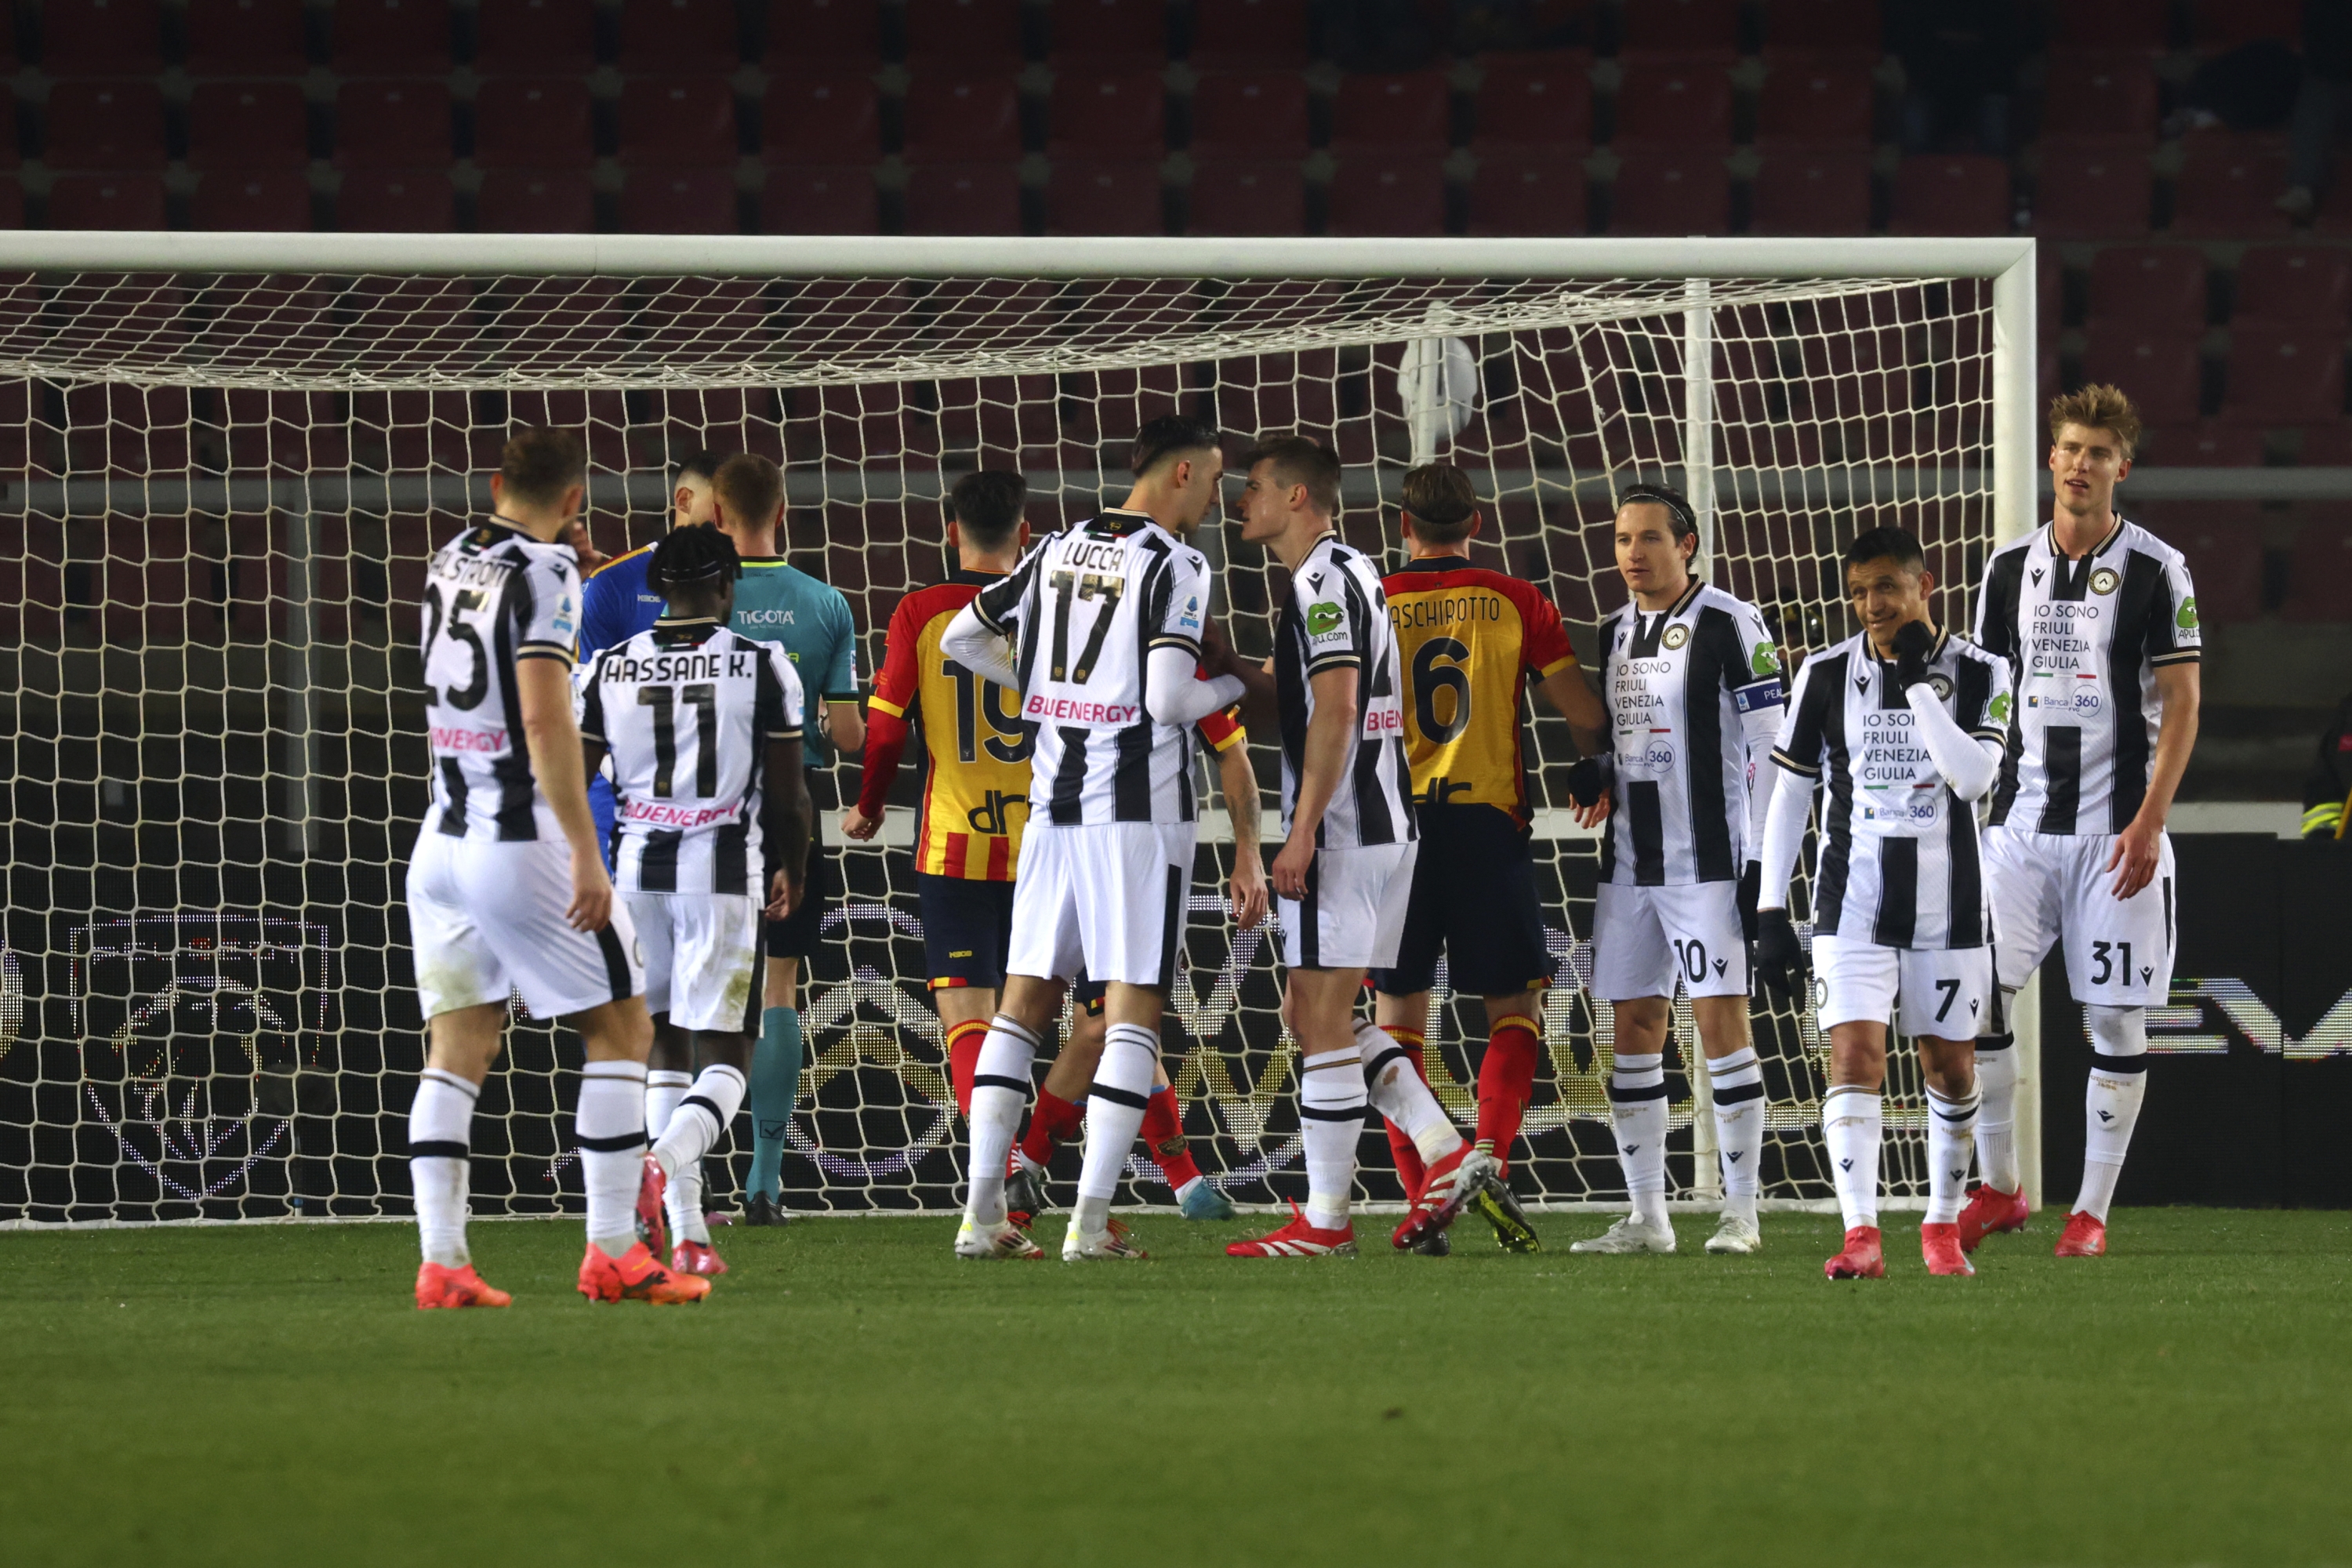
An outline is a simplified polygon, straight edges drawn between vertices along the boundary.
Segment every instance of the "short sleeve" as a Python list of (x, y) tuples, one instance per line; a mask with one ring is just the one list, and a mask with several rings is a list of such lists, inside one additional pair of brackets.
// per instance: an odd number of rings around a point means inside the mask
[(582, 591), (576, 567), (567, 552), (533, 551), (509, 584), (508, 601), (511, 637), (516, 658), (551, 658), (572, 663), (580, 631)]
[(1147, 608), (1150, 616), (1148, 647), (1175, 647), (1199, 658), (1209, 593), (1209, 579), (1204, 558), (1196, 552), (1181, 548), (1164, 558), (1157, 574), (1159, 582), (1148, 589)]
[(1548, 678), (1564, 668), (1575, 668), (1578, 662), (1558, 610), (1551, 601), (1531, 586), (1519, 597), (1523, 626), (1523, 662), (1541, 678)]
[(1329, 669), (1360, 667), (1364, 663), (1368, 629), (1360, 624), (1369, 610), (1360, 594), (1352, 593), (1353, 582), (1343, 569), (1328, 559), (1318, 564), (1311, 562), (1292, 578), (1291, 592), (1305, 634), (1307, 652), (1306, 668), (1309, 676)]
[(1824, 747), (1827, 703), (1838, 695), (1837, 676), (1822, 674), (1832, 661), (1818, 658), (1809, 661), (1798, 677), (1795, 689), (1771, 756), (1783, 768), (1808, 778), (1819, 778)]
[(919, 691), (919, 668), (917, 648), (924, 627), (918, 621), (918, 595), (903, 595), (893, 614), (886, 633), (883, 662), (868, 701), (868, 708), (902, 720), (916, 706)]
[(781, 694), (776, 712), (770, 718), (767, 740), (799, 740), (803, 737), (805, 710), (803, 689), (787, 651), (779, 644), (769, 643), (760, 645), (772, 677)]
[(834, 639), (824, 662), (820, 690), (827, 700), (855, 700), (858, 690), (856, 626), (846, 598), (838, 590), (828, 588), (826, 620)]
[(1755, 607), (1742, 603), (1732, 611), (1731, 617), (1738, 637), (1738, 664), (1726, 668), (1726, 679), (1738, 711), (1744, 715), (1780, 708), (1787, 700), (1780, 654), (1772, 634)]
[(2176, 555), (2161, 566), (2161, 580), (2151, 600), (2144, 648), (2152, 666), (2195, 662), (2201, 660), (2201, 632), (2193, 584), (2185, 560)]

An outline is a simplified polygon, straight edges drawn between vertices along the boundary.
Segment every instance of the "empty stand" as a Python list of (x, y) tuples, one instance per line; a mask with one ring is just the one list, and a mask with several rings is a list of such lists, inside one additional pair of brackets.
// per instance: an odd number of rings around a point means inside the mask
[(909, 235), (1017, 235), (1023, 232), (1020, 178), (1017, 169), (1008, 163), (946, 163), (918, 164), (909, 170), (904, 195), (905, 227)]
[(308, 68), (303, 0), (188, 0), (184, 14), (185, 43), (184, 67), (192, 77), (299, 77)]
[(2155, 466), (2207, 468), (2228, 467), (2261, 467), (2264, 459), (2264, 437), (2258, 428), (2203, 423), (2155, 429), (2145, 436), (2134, 460)]
[(2204, 253), (2194, 246), (2108, 246), (2098, 250), (2090, 268), (2089, 316), (2092, 322), (2144, 330), (2192, 332), (2202, 328), (2207, 310), (2207, 277)]
[(770, 75), (761, 109), (762, 155), (767, 162), (824, 164), (870, 163), (880, 155), (879, 105), (877, 89), (871, 81), (856, 75)]
[(47, 222), (50, 228), (161, 230), (168, 226), (166, 193), (160, 174), (119, 172), (103, 174), (68, 174), (54, 179), (47, 203)]
[(2285, 246), (2249, 247), (2241, 258), (2236, 276), (2236, 305), (2231, 326), (2260, 324), (2296, 328), (2316, 334), (2344, 331), (2352, 305), (2352, 255), (2333, 247)]
[(1730, 77), (1720, 63), (1706, 60), (1661, 59), (1627, 62), (1615, 100), (1614, 142), (1669, 143), (1727, 148), (1731, 139), (1734, 92)]
[(1718, 148), (1635, 148), (1622, 150), (1620, 168), (1611, 190), (1608, 232), (1614, 235), (1718, 235), (1727, 232), (1729, 222), (1729, 177)]
[(1049, 102), (1048, 153), (1056, 159), (1072, 156), (1102, 160), (1159, 159), (1166, 148), (1167, 105), (1161, 70), (1149, 67), (1097, 66), (1087, 60), (1056, 71)]
[(2301, 429), (2297, 463), (2303, 467), (2352, 467), (2352, 421), (2338, 419), (2328, 423), (2309, 425)]
[(1189, 149), (1194, 158), (1258, 161), (1306, 155), (1309, 135), (1308, 93), (1305, 79), (1291, 71), (1221, 71), (1201, 75), (1191, 100)]
[(1018, 88), (1013, 75), (933, 68), (911, 70), (904, 108), (903, 153), (909, 161), (1017, 159), (1023, 151)]
[(1451, 85), (1445, 73), (1434, 70), (1389, 74), (1352, 74), (1342, 79), (1333, 101), (1330, 148), (1342, 159), (1354, 151), (1376, 151), (1384, 154), (1413, 153), (1442, 156), (1450, 143)]
[(2070, 0), (2069, 4), (2052, 7), (2050, 26), (2053, 41), (2088, 50), (2128, 50), (2149, 55), (2166, 48), (2170, 41), (2169, 5), (2147, 4), (2147, 0)]
[(1163, 0), (1058, 0), (1047, 12), (1050, 50), (1057, 64), (1064, 58), (1077, 58), (1098, 61), (1117, 60), (1129, 66), (1154, 67), (1165, 65), (1170, 51), (1168, 8)]
[(879, 8), (865, 0), (768, 0), (762, 37), (763, 58), (769, 71), (870, 70), (880, 62)]
[(760, 231), (769, 234), (873, 234), (879, 229), (878, 196), (869, 166), (858, 165), (796, 165), (771, 169), (765, 178), (760, 202)]
[(163, 68), (163, 27), (158, 0), (45, 0), (41, 12), (41, 67), (50, 77), (119, 77), (152, 75)]
[(1986, 155), (1914, 156), (1905, 159), (1895, 178), (1891, 228), (1894, 233), (1916, 235), (1987, 235), (2011, 232), (2011, 207), (2009, 168), (2002, 160)]
[(474, 69), (487, 75), (535, 75), (587, 71), (595, 65), (595, 22), (593, 0), (479, 0), (477, 15)]
[(512, 233), (592, 233), (595, 228), (594, 195), (586, 169), (490, 169), (484, 172), (477, 205), (476, 227), (482, 232)]
[(1291, 162), (1202, 162), (1196, 166), (1189, 189), (1187, 228), (1192, 234), (1216, 236), (1287, 236), (1306, 233), (1306, 194), (1299, 165)]
[(925, 0), (905, 7), (906, 45), (909, 65), (950, 66), (956, 69), (1016, 68), (1024, 52), (1021, 0)]
[(1364, 152), (1341, 158), (1328, 192), (1328, 229), (1334, 236), (1389, 236), (1416, 237), (1441, 236), (1446, 232), (1446, 189), (1443, 159), (1399, 154), (1386, 157)]
[(1188, 60), (1195, 69), (1296, 68), (1305, 66), (1312, 57), (1312, 19), (1309, 0), (1194, 0), (1191, 9)]
[(1776, 61), (1767, 74), (1758, 98), (1756, 132), (1759, 142), (1782, 141), (1814, 145), (1847, 144), (1867, 148), (1874, 132), (1876, 88), (1871, 62), (1865, 58), (1831, 56)]
[(1549, 153), (1505, 150), (1482, 154), (1468, 192), (1468, 232), (1474, 236), (1509, 237), (1576, 237), (1589, 232), (1587, 178), (1581, 159), (1571, 160)]
[(227, 168), (302, 167), (309, 160), (308, 112), (301, 88), (292, 81), (205, 82), (195, 87), (189, 102), (187, 163), (197, 169)]
[(2196, 322), (2094, 324), (2087, 332), (2082, 369), (2086, 381), (2126, 386), (2145, 422), (2158, 426), (2192, 424), (2200, 418), (2201, 368)]
[(625, 165), (651, 164), (676, 167), (730, 167), (740, 155), (733, 87), (725, 76), (632, 79), (625, 83), (618, 106), (618, 154)]
[(1157, 235), (1165, 231), (1165, 204), (1158, 160), (1110, 162), (1056, 157), (1046, 194), (1047, 233), (1058, 235)]
[(738, 15), (733, 0), (623, 0), (619, 16), (617, 64), (625, 71), (731, 74), (742, 59)]
[(2157, 137), (2159, 102), (2158, 81), (2152, 65), (2144, 55), (2122, 54), (2073, 58), (2063, 70), (2053, 69), (2045, 85), (2041, 124), (2042, 134), (2108, 138), (2137, 142), (2145, 150)]
[(160, 172), (165, 163), (164, 110), (161, 91), (152, 81), (109, 80), (58, 81), (53, 88), (47, 104), (43, 159), (51, 168), (68, 170), (134, 170)]
[(190, 207), (194, 226), (203, 230), (306, 231), (311, 227), (311, 194), (307, 174), (299, 168), (215, 169), (206, 173), (199, 183)]
[(16, 100), (13, 92), (4, 84), (0, 84), (0, 169), (14, 171), (20, 166), (21, 160)]
[(2108, 142), (2074, 142), (2053, 139), (2043, 142), (2032, 217), (2036, 235), (2054, 239), (2125, 239), (2140, 237), (2149, 232), (2155, 180), (2144, 143)]
[(2204, 49), (2225, 49), (2261, 39), (2295, 40), (2299, 37), (2304, 0), (2194, 0), (2190, 7), (2194, 41)]
[(547, 169), (585, 169), (593, 159), (593, 134), (590, 94), (586, 81), (569, 78), (543, 78), (532, 79), (499, 79), (482, 82), (474, 103), (474, 158), (478, 164)]
[(1741, 50), (1740, 0), (1642, 0), (1622, 7), (1619, 40), (1621, 52), (1735, 56)]
[(338, 0), (331, 12), (331, 64), (341, 76), (407, 75), (438, 75), (447, 72), (452, 63), (452, 18), (447, 0)]
[(1579, 50), (1545, 53), (1488, 55), (1480, 61), (1483, 75), (1475, 98), (1474, 147), (1483, 153), (1495, 148), (1573, 148), (1580, 151), (1591, 142), (1592, 95), (1590, 58)]
[(2287, 589), (2280, 609), (2283, 618), (2292, 622), (2343, 622), (2352, 597), (2346, 585), (2352, 583), (2352, 517), (2340, 504), (2303, 508), (2294, 542), (2288, 555)]
[(2273, 426), (2297, 425), (2340, 417), (2344, 413), (2344, 344), (2341, 333), (2305, 327), (2249, 323), (2231, 326), (2221, 417), (2231, 423)]
[(2286, 185), (2287, 158), (2281, 139), (2206, 132), (2186, 137), (2181, 168), (2176, 177), (2172, 232), (2187, 237), (2285, 237), (2289, 224), (2273, 204)]
[(408, 169), (369, 166), (344, 174), (335, 200), (336, 226), (345, 232), (445, 232), (456, 228), (455, 192), (446, 166)]
[(2203, 501), (2172, 503), (2146, 524), (2183, 554), (2196, 590), (2200, 619), (2210, 625), (2256, 620), (2263, 609), (2263, 568), (2266, 522), (2259, 502)]
[(631, 166), (618, 205), (622, 231), (635, 234), (686, 235), (733, 234), (740, 231), (737, 188), (731, 168), (654, 166)]
[(446, 84), (437, 80), (395, 79), (345, 81), (339, 89), (336, 103), (335, 163), (348, 169), (409, 169), (446, 165), (452, 155), (452, 103)]
[(1777, 144), (1760, 148), (1760, 163), (1751, 185), (1750, 231), (1760, 236), (1862, 235), (1872, 227), (1873, 167), (1869, 150), (1847, 145), (1815, 147), (1794, 144)]
[(1792, 49), (1855, 55), (1874, 59), (1883, 52), (1881, 18), (1876, 0), (1772, 0), (1764, 10), (1765, 44), (1769, 52)]

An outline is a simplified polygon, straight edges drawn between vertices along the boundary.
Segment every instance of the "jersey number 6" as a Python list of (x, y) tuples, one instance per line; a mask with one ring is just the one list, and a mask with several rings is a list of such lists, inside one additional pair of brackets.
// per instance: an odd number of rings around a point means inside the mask
[[(1470, 658), (1470, 650), (1461, 641), (1448, 637), (1433, 637), (1422, 644), (1413, 656), (1412, 665), (1415, 716), (1423, 738), (1436, 744), (1446, 744), (1460, 735), (1470, 723), (1472, 695), (1470, 680), (1463, 665)], [(1436, 698), (1441, 689), (1454, 693), (1452, 719), (1442, 723), (1438, 718)], [(1440, 659), (1454, 661), (1441, 665)]]

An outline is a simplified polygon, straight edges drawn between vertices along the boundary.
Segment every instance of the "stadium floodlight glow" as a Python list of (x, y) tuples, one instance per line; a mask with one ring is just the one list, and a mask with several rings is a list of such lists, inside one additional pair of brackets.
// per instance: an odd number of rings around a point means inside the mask
[[(1585, 623), (1620, 595), (1603, 528), (1619, 489), (1639, 478), (1681, 484), (1700, 512), (1706, 574), (1771, 611), (1796, 653), (1844, 635), (1836, 548), (1859, 527), (1901, 521), (1927, 542), (1944, 621), (1965, 626), (1984, 554), (2038, 522), (2033, 242), (2016, 238), (1405, 240), (159, 234), (34, 231), (0, 235), (0, 505), (22, 521), (0, 563), (25, 587), (0, 656), (14, 662), (19, 731), (104, 742), (0, 751), (19, 801), (50, 791), (46, 904), (18, 896), (5, 945), (33, 977), (95, 921), (194, 911), (319, 927), (334, 954), (331, 1005), (302, 1025), (303, 1094), (289, 1135), (252, 1158), (269, 1178), (161, 1186), (110, 1137), (58, 1136), (84, 1115), (87, 1047), (33, 997), (0, 1076), (0, 1219), (399, 1210), (406, 1203), (398, 1121), (422, 1055), (397, 888), (424, 796), (413, 651), (423, 557), (488, 499), (484, 475), (510, 424), (567, 422), (587, 433), (594, 535), (613, 553), (666, 526), (668, 458), (700, 447), (763, 450), (787, 466), (789, 552), (849, 595), (872, 662), (898, 593), (944, 573), (937, 498), (974, 466), (1022, 468), (1036, 525), (1087, 515), (1124, 473), (1124, 438), (1144, 417), (1179, 407), (1213, 416), (1235, 439), (1294, 426), (1332, 442), (1347, 465), (1345, 529), (1357, 544), (1394, 548), (1392, 503), (1408, 466), (1438, 456), (1465, 467), (1489, 504), (1483, 559), (1536, 580)], [(811, 984), (812, 1073), (786, 1180), (794, 1207), (951, 1209), (961, 1177), (940, 1095), (903, 835), (848, 855), (852, 899)], [(1588, 996), (1594, 842), (1564, 825), (1565, 727), (1537, 717), (1529, 763), (1558, 973), (1522, 1183), (1538, 1205), (1606, 1201), (1619, 1177), (1605, 1122), (1610, 1011)], [(1168, 1051), (1204, 1161), (1247, 1199), (1298, 1174), (1281, 1077), (1290, 1069), (1263, 944), (1196, 907)], [(543, 1213), (571, 1201), (545, 1178), (570, 1137), (562, 1039), (541, 1024), (520, 1031), (487, 1098), (507, 1136), (478, 1138), (478, 1210)], [(1827, 1054), (1807, 1015), (1759, 1016), (1771, 1103), (1767, 1199), (1827, 1200), (1815, 1116)], [(1897, 1195), (1925, 1191), (1916, 1068), (1890, 1079), (1888, 1179)], [(1213, 528), (1226, 617), (1244, 648), (1269, 639), (1266, 573), (1226, 566)], [(1705, 1100), (1676, 1100), (1675, 1184), (1695, 1198), (1713, 1185)], [(2038, 1082), (2031, 994), (2020, 1003), (2020, 1146), (2038, 1192)], [(1459, 1020), (1441, 1007), (1432, 1071), (1457, 1116), (1470, 1108)], [(1196, 899), (1227, 848), (1204, 844)]]

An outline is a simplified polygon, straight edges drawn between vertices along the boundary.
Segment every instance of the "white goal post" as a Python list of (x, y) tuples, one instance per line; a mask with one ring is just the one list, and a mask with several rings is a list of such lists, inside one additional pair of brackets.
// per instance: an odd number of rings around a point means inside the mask
[[(790, 557), (845, 588), (868, 681), (897, 595), (943, 574), (938, 499), (975, 465), (1023, 468), (1038, 525), (1083, 518), (1117, 479), (1134, 422), (1177, 405), (1212, 413), (1234, 440), (1292, 426), (1334, 442), (1345, 463), (1348, 537), (1396, 560), (1391, 508), (1406, 467), (1439, 455), (1465, 467), (1494, 510), (1492, 563), (1534, 579), (1587, 629), (1615, 580), (1595, 531), (1622, 483), (1664, 477), (1697, 502), (1706, 575), (1768, 606), (1795, 655), (1845, 635), (1843, 599), (1822, 564), (1856, 526), (1904, 521), (1929, 546), (1944, 618), (1962, 623), (1986, 552), (2039, 521), (2034, 242), (2022, 238), (1418, 240), (320, 235), (24, 231), (0, 235), (0, 507), (18, 536), (1, 554), (0, 679), (0, 779), (16, 792), (14, 892), (0, 942), (0, 1224), (404, 1212), (401, 1120), (421, 1058), (397, 892), (422, 796), (415, 730), (414, 603), (423, 553), (488, 500), (486, 457), (509, 423), (573, 421), (590, 431), (592, 527), (607, 553), (650, 542), (667, 523), (666, 462), (694, 447), (766, 449), (787, 468)], [(903, 837), (843, 852), (847, 888), (804, 995), (811, 1054), (786, 1180), (793, 1207), (942, 1208), (961, 1174)], [(1240, 1200), (1281, 1196), (1301, 1173), (1267, 951), (1228, 929), (1213, 897), (1230, 845), (1205, 842), (1166, 1053), (1203, 1167)], [(1587, 997), (1595, 848), (1557, 809), (1565, 730), (1532, 710), (1531, 783), (1558, 973), (1520, 1187), (1540, 1207), (1606, 1202), (1621, 1192), (1605, 1122), (1608, 1012)], [(577, 1203), (566, 1085), (577, 1042), (528, 1020), (484, 1105), (508, 1133), (477, 1143), (477, 1211), (547, 1212)], [(1773, 1110), (1767, 1201), (1822, 1207), (1830, 1194), (1811, 1120), (1823, 1061), (1808, 1014), (1758, 1005)], [(1267, 570), (1209, 531), (1222, 605), (1244, 651), (1266, 645)], [(1705, 1073), (1676, 1080), (1675, 1188), (1694, 1202), (1715, 1191)], [(2018, 1002), (2019, 1143), (2030, 1196), (2041, 1194), (2038, 1022), (2032, 989)], [(1888, 1182), (1896, 1205), (1921, 1193), (1915, 1068), (1890, 1084)], [(1483, 1026), (1433, 1028), (1432, 1079), (1461, 1116)], [(855, 763), (839, 770), (820, 810), (855, 791)]]

